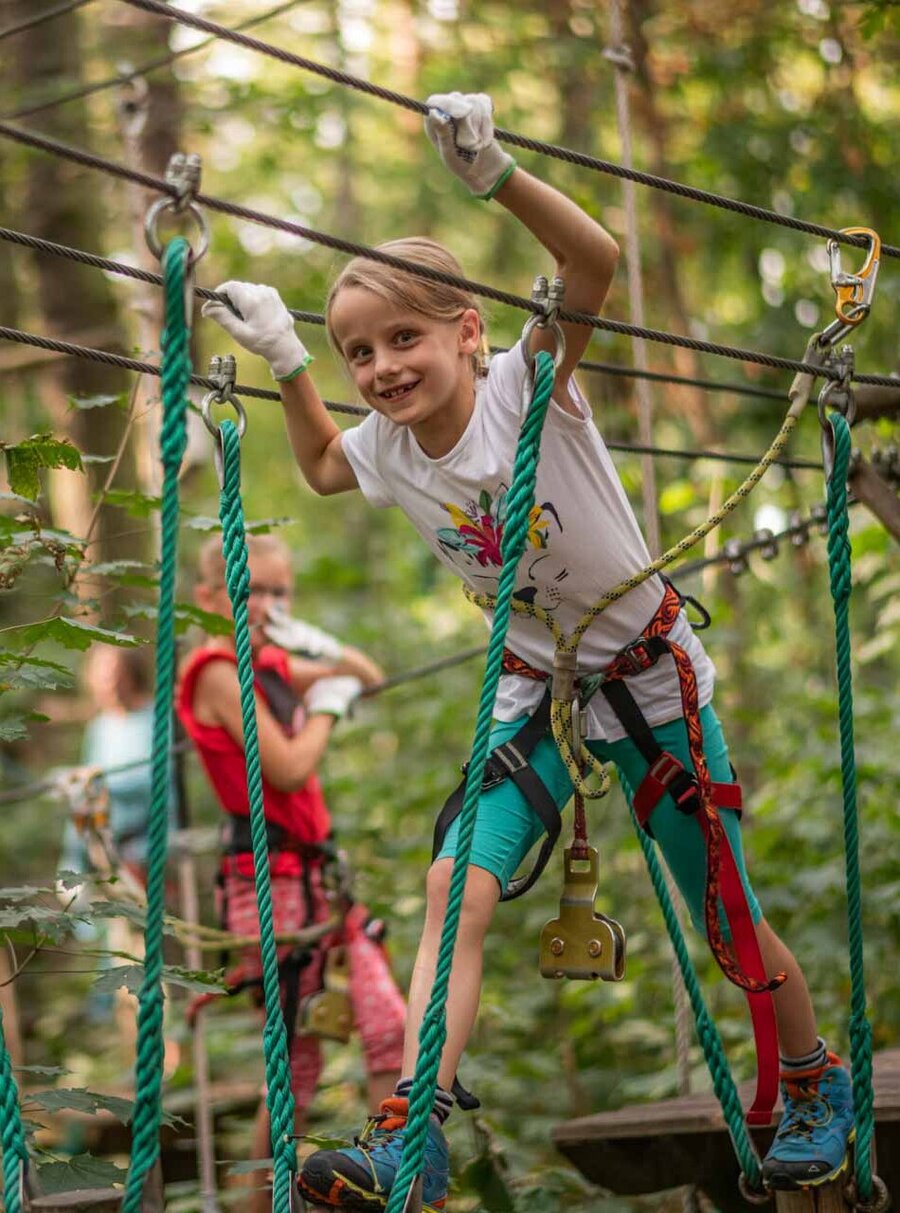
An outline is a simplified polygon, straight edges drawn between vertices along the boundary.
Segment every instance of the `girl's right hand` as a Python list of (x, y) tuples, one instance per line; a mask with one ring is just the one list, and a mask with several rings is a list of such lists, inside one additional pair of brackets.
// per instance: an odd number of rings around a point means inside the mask
[(233, 306), (233, 311), (224, 303), (214, 300), (205, 302), (200, 312), (203, 316), (214, 320), (245, 349), (266, 359), (275, 379), (281, 381), (292, 379), (313, 360), (295, 331), (293, 318), (275, 288), (265, 285), (234, 281), (227, 281), (216, 288), (217, 293), (226, 295)]

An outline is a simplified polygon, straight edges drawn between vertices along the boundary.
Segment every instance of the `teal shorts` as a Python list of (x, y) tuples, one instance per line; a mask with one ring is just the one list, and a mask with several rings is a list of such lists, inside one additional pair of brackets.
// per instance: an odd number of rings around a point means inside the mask
[[(481, 793), (470, 862), (492, 873), (504, 890), (532, 847), (545, 834), (539, 819), (511, 779)], [(679, 811), (670, 795), (666, 794), (653, 810), (649, 824), (689, 910), (694, 927), (705, 934), (704, 896), (706, 880), (706, 849), (699, 823)], [(602, 762), (614, 762), (628, 803), (647, 772), (649, 764), (629, 738), (613, 741), (588, 741), (588, 747)], [(572, 796), (572, 783), (551, 735), (546, 734), (531, 753), (530, 763), (543, 781), (561, 812)], [(724, 736), (714, 709), (709, 704), (701, 710), (705, 753), (712, 782), (729, 783), (734, 781)], [(763, 918), (761, 908), (749, 884), (741, 840), (739, 817), (735, 810), (720, 809), (720, 816), (730, 843), (754, 923)], [(680, 718), (652, 729), (661, 748), (673, 754), (689, 771), (693, 771), (685, 722)], [(510, 723), (496, 723), (490, 735), (491, 749), (514, 737), (528, 718), (524, 717)], [(459, 825), (459, 817), (449, 827), (437, 859), (455, 856)]]

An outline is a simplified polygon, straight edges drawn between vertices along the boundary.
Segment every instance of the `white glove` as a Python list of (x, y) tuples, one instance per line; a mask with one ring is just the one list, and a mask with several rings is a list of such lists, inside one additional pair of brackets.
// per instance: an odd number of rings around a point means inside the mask
[(482, 199), (490, 199), (516, 168), (516, 161), (495, 141), (491, 98), (485, 94), (452, 93), (431, 95), (426, 101), (429, 111), (425, 118), (425, 131), (448, 169), (461, 179), (473, 194)]
[(344, 646), (334, 637), (322, 630), (304, 621), (293, 618), (281, 608), (272, 605), (267, 614), (267, 618), (262, 627), (263, 634), (274, 644), (291, 653), (315, 659), (320, 658), (337, 661), (341, 659)]
[(304, 701), (308, 714), (330, 714), (338, 718), (344, 715), (363, 689), (361, 681), (354, 676), (334, 676), (320, 679), (314, 683), (306, 693)]
[(293, 319), (275, 288), (265, 285), (234, 281), (227, 281), (216, 288), (217, 292), (226, 295), (240, 315), (235, 315), (225, 304), (215, 300), (205, 301), (200, 314), (216, 321), (245, 349), (266, 359), (276, 380), (283, 381), (295, 378), (313, 359), (295, 332)]

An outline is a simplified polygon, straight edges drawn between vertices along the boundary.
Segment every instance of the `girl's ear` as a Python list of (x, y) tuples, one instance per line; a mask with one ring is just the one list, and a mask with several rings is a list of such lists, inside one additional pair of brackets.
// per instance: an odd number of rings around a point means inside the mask
[(464, 311), (460, 319), (459, 340), (459, 347), (460, 353), (468, 355), (476, 353), (481, 348), (482, 328), (481, 317), (476, 309), (470, 308)]

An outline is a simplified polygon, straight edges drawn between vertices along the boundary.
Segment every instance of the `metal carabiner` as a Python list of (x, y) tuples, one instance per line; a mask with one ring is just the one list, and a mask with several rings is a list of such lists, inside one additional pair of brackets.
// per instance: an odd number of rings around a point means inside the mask
[(867, 237), (869, 242), (866, 258), (861, 268), (855, 273), (845, 272), (842, 267), (840, 242), (832, 238), (826, 243), (829, 258), (831, 283), (836, 295), (835, 310), (836, 320), (831, 323), (820, 336), (820, 343), (834, 345), (864, 320), (870, 310), (880, 263), (881, 239), (873, 229), (862, 227), (852, 227), (841, 230), (841, 234), (850, 236), (859, 235)]

